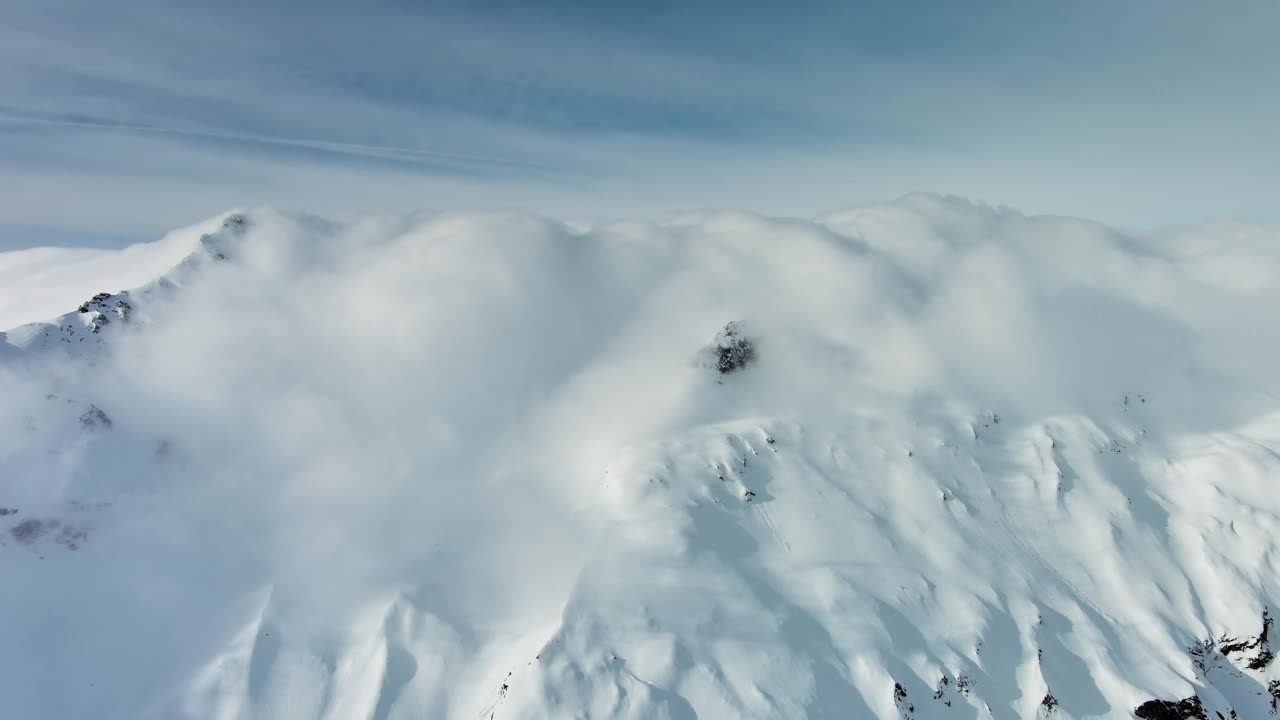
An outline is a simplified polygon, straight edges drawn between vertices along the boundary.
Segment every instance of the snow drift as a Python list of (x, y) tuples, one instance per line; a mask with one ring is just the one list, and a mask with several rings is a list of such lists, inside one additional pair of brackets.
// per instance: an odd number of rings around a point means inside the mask
[[(1270, 658), (1280, 544), (1280, 401), (1275, 384), (1274, 309), (1280, 305), (1280, 230), (1225, 225), (1147, 241), (1081, 220), (1035, 217), (924, 195), (802, 222), (725, 211), (583, 229), (522, 214), (374, 216), (339, 222), (262, 210), (228, 216), (132, 250), (125, 268), (165, 267), (143, 282), (104, 261), (95, 288), (76, 283), (55, 319), (0, 334), (0, 568), (10, 584), (0, 598), (0, 698), (12, 717), (178, 718), (896, 718), (1272, 717), (1280, 700), (1280, 672)], [(17, 308), (23, 290), (7, 283), (0, 302)], [(26, 262), (0, 253), (0, 269)]]

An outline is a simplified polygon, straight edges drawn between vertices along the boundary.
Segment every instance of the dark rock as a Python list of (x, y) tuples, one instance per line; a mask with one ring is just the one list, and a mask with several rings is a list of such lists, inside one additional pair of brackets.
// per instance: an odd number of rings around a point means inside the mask
[(8, 531), (17, 543), (29, 545), (37, 541), (47, 532), (55, 529), (62, 524), (57, 519), (42, 520), (33, 518), (24, 521)]
[(80, 416), (80, 421), (82, 428), (89, 430), (93, 430), (99, 427), (106, 428), (110, 428), (113, 423), (109, 417), (100, 409), (94, 405), (90, 405), (88, 409)]
[(1136, 708), (1134, 712), (1137, 717), (1146, 720), (1208, 720), (1206, 713), (1198, 696), (1193, 696), (1176, 702), (1155, 700), (1149, 701)]
[(906, 689), (899, 683), (895, 682), (894, 687), (894, 701), (899, 710), (903, 712), (907, 717), (914, 717), (914, 704), (908, 702)]
[(1274, 660), (1274, 653), (1270, 645), (1270, 634), (1273, 622), (1268, 609), (1264, 609), (1262, 615), (1262, 630), (1256, 637), (1241, 639), (1224, 636), (1215, 643), (1203, 643), (1207, 647), (1199, 653), (1192, 652), (1193, 656), (1201, 654), (1216, 645), (1219, 652), (1238, 664), (1242, 664), (1250, 670), (1263, 670)]
[(741, 370), (751, 364), (755, 359), (756, 355), (754, 345), (751, 340), (743, 335), (738, 323), (730, 322), (718, 333), (713, 342), (712, 348), (716, 370), (723, 375)]

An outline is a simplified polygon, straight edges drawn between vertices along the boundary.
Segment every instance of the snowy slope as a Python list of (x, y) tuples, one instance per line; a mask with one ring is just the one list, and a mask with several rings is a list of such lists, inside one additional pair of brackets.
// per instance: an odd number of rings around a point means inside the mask
[(217, 229), (220, 217), (193, 226), (173, 231), (157, 242), (134, 245), (120, 250), (83, 248), (45, 247), (0, 253), (0, 331), (28, 323), (41, 322), (65, 313), (97, 292), (113, 292), (145, 285), (168, 272), (194, 251), (201, 235)]
[[(211, 220), (173, 269), (77, 313), (101, 286), (70, 300), (53, 322), (9, 329), (0, 356), (0, 567), (14, 589), (0, 596), (0, 693), (13, 716), (123, 718), (1040, 718), (1273, 717), (1280, 691), (1269, 630), (1278, 599), (1280, 420), (1272, 313), (1280, 299), (1280, 229), (1219, 226), (1143, 241), (1076, 219), (1034, 218), (924, 194), (804, 222), (725, 211), (580, 229), (522, 214), (375, 216), (341, 223), (262, 210)], [(123, 298), (129, 318), (110, 315)]]

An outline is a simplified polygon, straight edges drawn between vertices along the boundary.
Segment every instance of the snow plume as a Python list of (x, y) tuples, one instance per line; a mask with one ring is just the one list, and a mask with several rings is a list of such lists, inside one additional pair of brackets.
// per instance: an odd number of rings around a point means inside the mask
[[(1280, 230), (1217, 226), (1148, 242), (1081, 220), (1035, 217), (923, 194), (803, 222), (726, 211), (581, 228), (519, 213), (392, 215), (338, 221), (259, 210), (214, 220), (181, 237), (191, 254), (155, 282), (128, 293), (129, 314), (98, 328), (69, 296), (61, 318), (0, 336), (0, 560), (15, 588), (0, 600), (0, 667), (6, 707), (33, 717), (878, 717), (1123, 717), (1148, 701), (1248, 718), (1270, 714), (1269, 613), (1280, 595), (1274, 562), (1280, 503), (1267, 486), (1280, 467), (1280, 397), (1272, 387), (1270, 313), (1280, 300)], [(707, 359), (730, 336), (751, 358), (725, 372)], [(129, 251), (167, 266), (170, 247)]]

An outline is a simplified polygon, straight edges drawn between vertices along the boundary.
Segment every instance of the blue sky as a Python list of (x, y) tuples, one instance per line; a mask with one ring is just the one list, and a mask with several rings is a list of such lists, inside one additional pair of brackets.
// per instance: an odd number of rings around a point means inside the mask
[(149, 236), (232, 207), (263, 204), (332, 213), (368, 209), (521, 206), (559, 216), (655, 215), (699, 206), (735, 206), (776, 214), (806, 215), (921, 190), (954, 193), (1027, 211), (1083, 215), (1138, 229), (1222, 219), (1280, 221), (1280, 80), (1280, 3), (1269, 1), (884, 2), (808, 3), (378, 2), (0, 0), (0, 247), (21, 245), (28, 236), (105, 244)]

